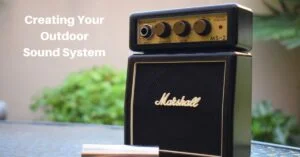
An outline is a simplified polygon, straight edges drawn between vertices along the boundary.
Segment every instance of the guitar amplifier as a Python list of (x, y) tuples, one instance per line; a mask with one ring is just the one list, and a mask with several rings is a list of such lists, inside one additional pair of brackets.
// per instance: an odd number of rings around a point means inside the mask
[[(143, 51), (143, 54), (135, 54), (129, 57), (128, 64), (125, 104), (125, 144), (131, 145), (152, 146), (159, 146), (161, 157), (186, 156), (215, 157), (250, 157), (251, 123), (251, 83), (252, 59), (251, 54), (246, 51), (238, 52), (226, 50), (220, 45), (220, 51), (208, 51), (210, 45), (205, 40), (205, 35), (200, 35), (198, 40), (191, 32), (184, 38), (188, 38), (186, 42), (190, 41), (192, 36), (198, 43), (198, 52), (194, 51), (195, 47), (184, 49), (173, 47), (172, 52), (159, 49), (160, 42), (162, 42), (162, 47), (166, 45), (166, 41), (171, 41), (176, 39), (159, 39), (162, 28), (153, 29), (153, 33), (147, 42), (156, 42), (157, 52), (152, 51)], [(182, 18), (182, 21), (193, 21), (197, 24), (197, 19), (204, 19), (208, 21), (212, 20), (210, 26), (211, 31), (217, 26), (216, 18), (223, 15), (218, 15), (218, 7), (214, 7), (213, 14), (207, 14), (201, 11), (202, 9), (198, 7), (199, 13), (194, 20), (184, 19), (190, 15), (175, 17), (175, 19)], [(154, 26), (162, 22), (160, 17), (150, 21)], [(164, 16), (164, 12), (151, 13), (159, 17), (159, 13), (162, 13), (163, 18), (167, 17), (173, 19), (175, 16)], [(177, 34), (174, 27), (175, 24), (170, 24), (171, 34)], [(219, 6), (222, 8), (238, 7), (235, 5)], [(148, 32), (144, 32), (138, 35), (137, 39), (146, 34)], [(197, 27), (191, 27), (190, 30), (196, 32)], [(222, 27), (228, 28), (226, 21)], [(133, 31), (138, 31), (139, 27), (135, 27)], [(201, 42), (207, 45), (201, 48)], [(235, 35), (230, 33), (228, 29), (227, 35)], [(226, 14), (228, 19), (232, 15)], [(212, 32), (205, 34), (209, 36)], [(221, 45), (216, 41), (211, 41)], [(204, 6), (203, 10), (208, 9)]]

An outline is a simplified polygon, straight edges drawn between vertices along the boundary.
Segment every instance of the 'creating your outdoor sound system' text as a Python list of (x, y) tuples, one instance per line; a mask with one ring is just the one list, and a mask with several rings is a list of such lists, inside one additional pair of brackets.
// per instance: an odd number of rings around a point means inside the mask
[[(29, 48), (27, 47), (23, 49), (23, 56), (26, 57), (66, 57), (70, 59), (74, 59), (80, 57), (101, 57), (106, 55), (105, 50), (101, 49), (91, 49), (83, 48), (79, 49), (63, 48), (54, 48), (52, 47), (48, 49), (41, 49)], [(97, 17), (81, 16), (67, 17), (58, 15), (52, 16), (42, 17), (38, 17), (30, 15), (26, 15), (24, 19), (25, 24), (30, 25), (63, 25), (69, 27), (74, 27), (77, 25), (102, 25), (104, 22), (104, 17)], [(50, 41), (87, 41), (90, 37), (90, 33), (77, 33), (79, 32), (74, 33), (70, 31), (60, 32), (54, 32), (42, 31), (39, 36), (41, 40), (45, 42)]]

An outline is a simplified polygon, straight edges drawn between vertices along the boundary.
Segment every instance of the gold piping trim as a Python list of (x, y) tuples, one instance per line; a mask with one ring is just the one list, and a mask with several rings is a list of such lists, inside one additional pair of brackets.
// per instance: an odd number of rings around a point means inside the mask
[(163, 149), (158, 151), (166, 153), (178, 154), (181, 154), (195, 156), (199, 156), (199, 155), (203, 157), (219, 157), (221, 156), (210, 155), (197, 153), (193, 153), (180, 151), (176, 151), (164, 150)]
[(135, 62), (134, 64), (133, 75), (131, 92), (130, 111), (130, 145), (133, 145), (133, 103), (135, 86), (136, 70), (136, 65), (140, 63), (145, 64), (149, 64), (158, 63), (162, 64), (173, 63), (206, 63), (219, 62), (224, 63), (223, 87), (222, 100), (222, 112), (221, 121), (222, 119), (221, 126), (221, 148), (220, 150), (222, 155), (218, 156), (207, 154), (203, 154), (187, 152), (182, 151), (164, 150), (160, 150), (160, 152), (163, 152), (177, 154), (181, 154), (194, 156), (207, 157), (222, 157), (223, 152), (222, 147), (223, 149), (223, 119), (224, 105), (225, 87), (225, 83), (226, 77), (225, 79), (226, 73), (226, 69), (227, 63), (226, 65), (226, 60), (213, 60), (209, 61), (174, 61), (156, 62)]
[(131, 93), (131, 97), (130, 112), (130, 144), (133, 145), (133, 122), (132, 124), (133, 120), (133, 105), (134, 93), (133, 93), (135, 89), (134, 90), (135, 86), (136, 70), (136, 63), (134, 63), (133, 77), (132, 86)]
[(223, 154), (223, 148), (222, 150), (223, 144), (223, 120), (224, 114), (223, 116), (224, 111), (224, 107), (223, 103), (224, 105), (225, 90), (226, 76), (226, 68), (227, 64), (225, 60), (224, 63), (224, 68), (223, 83), (223, 89), (222, 104), (222, 113), (221, 120), (222, 124), (221, 129), (222, 127), (221, 136), (221, 143), (222, 141), (221, 146), (221, 157)]

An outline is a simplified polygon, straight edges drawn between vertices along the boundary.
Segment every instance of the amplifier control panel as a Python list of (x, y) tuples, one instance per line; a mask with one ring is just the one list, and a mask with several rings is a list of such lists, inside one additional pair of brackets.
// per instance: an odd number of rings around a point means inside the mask
[(213, 13), (211, 14), (204, 14), (183, 16), (171, 17), (158, 18), (154, 18), (144, 19), (138, 20), (137, 29), (137, 40), (139, 45), (148, 44), (171, 43), (195, 42), (216, 41), (223, 41), (227, 40), (227, 13)]
[(234, 51), (241, 52), (249, 52), (252, 48), (252, 28), (253, 14), (251, 9), (245, 7), (237, 4), (227, 4), (223, 5), (207, 6), (201, 7), (166, 10), (135, 13), (130, 15), (129, 44), (131, 50), (136, 51), (140, 51), (146, 54), (161, 53), (177, 53), (212, 52), (230, 52)]

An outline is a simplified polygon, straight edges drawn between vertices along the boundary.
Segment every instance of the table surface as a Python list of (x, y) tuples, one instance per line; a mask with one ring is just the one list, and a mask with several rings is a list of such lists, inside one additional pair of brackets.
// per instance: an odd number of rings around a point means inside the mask
[[(119, 126), (96, 125), (92, 124), (72, 124), (68, 123), (34, 122), (20, 122), (0, 121), (0, 157), (80, 157), (82, 146), (82, 144), (123, 144), (123, 127)], [(300, 157), (300, 150), (299, 148), (276, 145), (253, 141), (251, 148), (251, 157)]]

